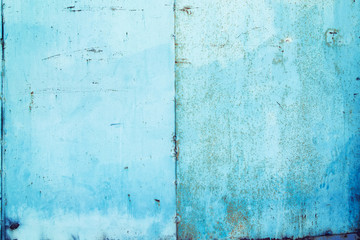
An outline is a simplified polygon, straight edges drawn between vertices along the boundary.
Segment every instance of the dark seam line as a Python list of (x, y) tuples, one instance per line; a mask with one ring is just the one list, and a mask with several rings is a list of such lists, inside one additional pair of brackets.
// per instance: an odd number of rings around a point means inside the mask
[(1, 41), (2, 53), (1, 74), (1, 165), (1, 219), (1, 239), (5, 239), (6, 235), (5, 213), (5, 205), (4, 180), (4, 123), (5, 119), (4, 114), (4, 110), (5, 106), (4, 101), (4, 91), (5, 69), (5, 49), (4, 28), (4, 0), (1, 0)]
[(175, 12), (176, 6), (176, 0), (174, 0), (173, 3), (174, 25), (173, 29), (174, 53), (174, 143), (175, 165), (175, 212), (176, 214), (175, 219), (176, 233), (175, 231), (176, 239), (180, 238), (179, 237), (178, 222), (178, 168), (178, 152), (177, 129), (177, 80), (176, 53), (176, 10)]

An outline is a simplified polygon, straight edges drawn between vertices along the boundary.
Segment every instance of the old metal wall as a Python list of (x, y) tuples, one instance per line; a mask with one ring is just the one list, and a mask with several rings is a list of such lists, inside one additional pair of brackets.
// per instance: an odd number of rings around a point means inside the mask
[(360, 75), (359, 71), (360, 49), (359, 0), (309, 0), (305, 1), (285, 0), (176, 0), (175, 22), (176, 46), (177, 132), (178, 154), (177, 177), (178, 234), (180, 239), (223, 239), (233, 237), (251, 238), (288, 237), (342, 233), (356, 231), (360, 226), (359, 210), (360, 192), (359, 180), (360, 160), (360, 101)]
[(3, 204), (5, 208), (4, 239), (32, 240), (47, 239), (175, 239), (175, 178), (173, 150), (174, 118), (174, 72), (173, 3), (169, 0), (148, 1), (144, 0), (129, 1), (113, 0), (4, 0), (5, 39), (4, 138), (4, 179)]
[[(144, 1), (106, 0), (3, 0), (4, 46), (2, 105), (2, 227), (3, 239), (175, 239), (175, 217), (176, 210), (178, 239), (277, 238), (337, 234), (357, 231), (360, 227), (360, 190), (359, 181), (360, 161), (359, 110), (360, 76), (359, 71), (360, 53), (359, 2), (355, 0), (274, 0), (175, 0), (175, 9), (172, 0)], [(174, 81), (176, 85), (176, 120), (174, 109)], [(176, 59), (174, 54), (174, 25)]]

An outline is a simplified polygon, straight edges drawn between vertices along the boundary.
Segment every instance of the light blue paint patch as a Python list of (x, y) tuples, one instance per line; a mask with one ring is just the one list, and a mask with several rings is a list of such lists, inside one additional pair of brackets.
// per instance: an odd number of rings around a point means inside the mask
[[(360, 76), (358, 72), (360, 34), (358, 1), (272, 1), (268, 0), (240, 1), (177, 0), (174, 9), (172, 1), (163, 0), (149, 1), (79, 1), (12, 1), (4, 0), (6, 68), (2, 101), (5, 117), (3, 133), (3, 206), (6, 238), (15, 239), (176, 239), (175, 216), (177, 212), (177, 239), (279, 238), (336, 234), (357, 231), (360, 221), (359, 156)], [(174, 114), (174, 74), (173, 9), (175, 10), (176, 64), (176, 120)], [(175, 183), (173, 140), (176, 140), (177, 178)], [(356, 239), (356, 234), (348, 234), (348, 239)], [(329, 239), (328, 235), (313, 239)], [(173, 137), (175, 119), (176, 133)], [(345, 238), (335, 235), (333, 239)]]
[(180, 239), (272, 238), (316, 236), (328, 233), (336, 234), (356, 231), (360, 225), (359, 207), (360, 203), (359, 174), (360, 167), (359, 154), (359, 136), (360, 114), (358, 94), (360, 90), (359, 71), (360, 54), (359, 1), (270, 1), (266, 0), (246, 1), (208, 1), (176, 0), (176, 42), (177, 136), (179, 152), (177, 172), (178, 179), (177, 204), (179, 217), (178, 234)]
[(5, 213), (8, 238), (15, 239), (175, 239), (175, 179), (172, 136), (174, 132), (174, 83), (173, 16), (172, 1), (163, 0), (151, 1), (39, 1), (20, 1), (4, 1), (6, 57), (5, 100), (5, 149), (4, 160), (5, 184), (4, 195), (6, 204)]

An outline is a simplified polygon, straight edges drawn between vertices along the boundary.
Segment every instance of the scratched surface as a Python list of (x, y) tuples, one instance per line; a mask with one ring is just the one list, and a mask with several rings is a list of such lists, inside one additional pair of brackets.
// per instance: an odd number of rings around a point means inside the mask
[(4, 163), (5, 183), (4, 202), (7, 239), (25, 240), (30, 239), (175, 239), (175, 178), (173, 153), (174, 115), (174, 69), (173, 8), (172, 1), (166, 0), (147, 1), (143, 0), (130, 1), (110, 0), (77, 1), (65, 0), (4, 0), (6, 58), (5, 99), (5, 154)]
[(353, 232), (360, 228), (359, 208), (360, 194), (359, 178), (360, 162), (360, 75), (359, 71), (360, 55), (360, 2), (356, 0), (310, 0), (306, 1), (284, 0), (212, 0), (176, 0), (175, 20), (176, 48), (177, 129), (178, 159), (177, 173), (178, 179), (177, 196), (179, 239), (224, 239), (234, 237), (250, 238), (297, 237)]

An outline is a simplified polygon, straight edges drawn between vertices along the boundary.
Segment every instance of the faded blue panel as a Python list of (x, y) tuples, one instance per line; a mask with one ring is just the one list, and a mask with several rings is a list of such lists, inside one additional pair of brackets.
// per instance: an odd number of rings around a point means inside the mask
[(179, 239), (273, 238), (312, 236), (352, 232), (360, 228), (359, 206), (360, 196), (359, 182), (360, 158), (360, 75), (359, 71), (360, 55), (360, 2), (351, 0), (310, 0), (306, 1), (284, 0), (226, 0), (176, 0), (176, 64), (178, 165), (177, 172), (178, 179), (177, 198)]
[(6, 63), (5, 96), (5, 195), (7, 230), (8, 238), (16, 239), (175, 239), (175, 179), (172, 137), (174, 133), (174, 91), (173, 6), (171, 0), (137, 1), (99, 0), (87, 1), (57, 0), (5, 0)]

